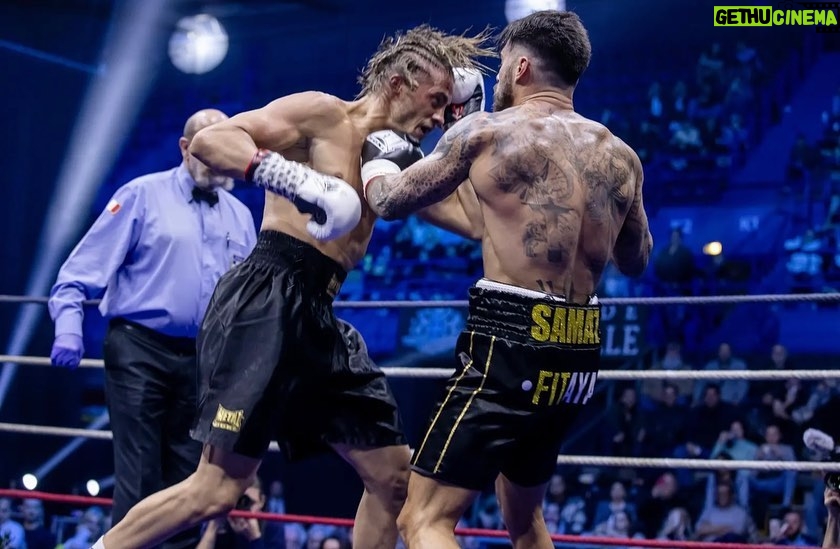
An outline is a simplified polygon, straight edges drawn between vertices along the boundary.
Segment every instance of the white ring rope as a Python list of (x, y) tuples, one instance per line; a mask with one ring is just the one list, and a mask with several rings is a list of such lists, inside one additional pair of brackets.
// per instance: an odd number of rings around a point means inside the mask
[[(728, 470), (803, 471), (840, 472), (840, 462), (812, 462), (684, 459), (666, 458), (612, 457), (588, 455), (559, 455), (557, 461), (558, 465), (581, 465), (612, 467), (643, 468)], [(776, 379), (785, 380), (790, 379), (815, 380), (840, 378), (840, 370), (740, 370), (730, 371), (708, 370), (699, 371), (629, 370), (601, 370), (598, 378), (605, 380), (678, 379)], [(806, 302), (840, 302), (839, 293), (712, 296), (605, 298), (599, 301), (604, 305), (649, 305)], [(110, 440), (113, 436), (108, 430), (70, 428), (7, 423), (0, 423), (0, 432), (7, 432)], [(355, 308), (460, 308), (469, 306), (467, 300), (431, 301), (336, 301), (334, 307)], [(453, 369), (392, 367), (381, 369), (387, 376), (417, 378), (444, 378), (452, 375)], [(51, 366), (49, 357), (0, 355), (0, 363), (13, 363), (21, 365)], [(0, 302), (21, 303), (47, 303), (48, 299), (43, 297), (0, 295)], [(104, 368), (104, 361), (97, 359), (83, 359), (79, 367), (92, 368)], [(278, 446), (273, 441), (269, 450), (278, 451)], [(89, 305), (99, 304), (98, 299), (84, 302)]]
[[(666, 458), (611, 457), (588, 455), (559, 455), (557, 461), (558, 465), (565, 465), (640, 468), (689, 469), (710, 469), (782, 471), (786, 470), (806, 472), (812, 471), (831, 472), (840, 472), (840, 462), (816, 462), (741, 460), (721, 460)], [(7, 423), (0, 423), (0, 432), (76, 437), (105, 440), (113, 439), (111, 431), (105, 430), (56, 427)], [(273, 441), (269, 450), (279, 451), (277, 444)]]
[[(767, 303), (800, 302), (808, 301), (815, 302), (831, 302), (840, 301), (840, 292), (831, 293), (781, 294), (694, 296), (600, 298), (599, 302), (603, 305), (663, 305), (690, 304), (694, 305), (740, 303)], [(421, 300), (415, 301), (391, 300), (389, 301), (337, 301), (333, 303), (336, 308), (354, 308), (358, 309), (379, 308), (462, 308), (469, 306), (467, 300)], [(4, 295), (0, 295), (0, 303), (32, 303), (47, 304), (48, 298), (44, 297)], [(85, 305), (98, 305), (100, 300), (86, 300)]]
[[(598, 380), (633, 380), (652, 379), (679, 380), (689, 379), (694, 380), (739, 380), (743, 379), (786, 380), (790, 379), (811, 380), (819, 380), (840, 378), (840, 369), (824, 370), (690, 370), (681, 371), (661, 370), (622, 370), (608, 369), (599, 371)], [(453, 373), (454, 369), (442, 368), (384, 367), (380, 369), (388, 376), (406, 378), (447, 378)], [(6, 355), (0, 355), (0, 363), (10, 363), (22, 365), (51, 366), (50, 358), (45, 357)], [(104, 362), (100, 359), (82, 359), (80, 367), (87, 368), (104, 368)]]

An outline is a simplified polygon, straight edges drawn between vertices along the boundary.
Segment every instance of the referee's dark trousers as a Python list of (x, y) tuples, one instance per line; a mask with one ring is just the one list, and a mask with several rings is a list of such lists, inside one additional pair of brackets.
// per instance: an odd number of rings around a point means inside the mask
[[(133, 506), (145, 497), (183, 480), (196, 470), (202, 446), (189, 435), (196, 407), (197, 383), (196, 339), (170, 337), (140, 325), (121, 319), (110, 320), (104, 344), (105, 382), (106, 397), (113, 437), (115, 484), (112, 512), (112, 524), (117, 524)], [(200, 538), (200, 528), (196, 527), (175, 536), (161, 546), (167, 549), (179, 549), (196, 546)]]

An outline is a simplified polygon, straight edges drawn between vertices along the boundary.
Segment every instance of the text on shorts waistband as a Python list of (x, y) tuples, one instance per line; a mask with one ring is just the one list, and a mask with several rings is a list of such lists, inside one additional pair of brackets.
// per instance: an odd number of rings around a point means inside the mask
[(491, 281), (481, 280), (470, 291), (470, 317), (467, 322), (475, 327), (505, 332), (507, 337), (515, 336), (521, 342), (541, 343), (583, 348), (600, 348), (600, 308), (597, 297), (593, 296), (587, 305), (570, 304), (562, 297)]

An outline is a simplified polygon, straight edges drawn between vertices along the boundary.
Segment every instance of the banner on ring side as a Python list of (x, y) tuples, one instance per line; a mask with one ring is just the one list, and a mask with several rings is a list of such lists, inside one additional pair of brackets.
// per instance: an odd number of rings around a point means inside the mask
[[(400, 310), (397, 349), (401, 354), (416, 353), (423, 355), (436, 355), (453, 349), (458, 336), (466, 321), (466, 310), (451, 308), (429, 308), (415, 309), (405, 308)], [(647, 316), (647, 308), (634, 305), (603, 305), (601, 312), (601, 334), (602, 356), (606, 358), (628, 358), (637, 356), (645, 339)]]
[(647, 314), (648, 308), (634, 305), (603, 305), (601, 311), (601, 334), (602, 354), (603, 358), (627, 358), (637, 356), (645, 340), (647, 323)]

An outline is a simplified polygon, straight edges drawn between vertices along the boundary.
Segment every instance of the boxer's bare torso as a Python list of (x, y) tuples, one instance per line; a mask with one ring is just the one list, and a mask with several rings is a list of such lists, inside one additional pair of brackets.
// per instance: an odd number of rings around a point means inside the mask
[[(197, 134), (190, 151), (206, 164), (221, 172), (239, 179), (244, 179), (249, 160), (253, 157), (255, 146), (282, 154), (287, 159), (307, 164), (317, 171), (343, 179), (361, 193), (360, 156), (364, 141), (370, 131), (384, 129), (386, 124), (385, 119), (372, 119), (358, 102), (345, 102), (333, 96), (317, 92), (303, 92), (276, 100), (261, 109), (240, 113), (209, 131)], [(356, 228), (343, 237), (327, 242), (318, 241), (307, 232), (306, 225), (311, 216), (299, 212), (296, 206), (287, 199), (266, 191), (262, 229), (280, 231), (308, 243), (350, 271), (364, 256), (376, 218), (362, 199), (362, 217)]]
[[(307, 232), (306, 225), (311, 216), (299, 212), (295, 205), (283, 198), (266, 190), (262, 229), (283, 232), (309, 244), (340, 264), (349, 272), (365, 255), (372, 233), (376, 217), (361, 196), (360, 157), (363, 144), (366, 137), (348, 114), (344, 120), (318, 131), (321, 137), (311, 139), (303, 138), (291, 147), (284, 150), (268, 148), (281, 153), (287, 159), (307, 164), (319, 172), (337, 177), (351, 184), (360, 194), (362, 213), (360, 222), (350, 233), (337, 239), (323, 242), (317, 240)], [(347, 110), (347, 105), (341, 102), (340, 108)]]
[[(613, 259), (624, 273), (635, 275), (646, 266), (652, 244), (641, 199), (642, 169), (636, 153), (602, 126), (566, 109), (559, 108), (549, 99), (537, 98), (494, 114), (481, 113), (454, 126), (442, 139), (435, 152), (400, 175), (399, 191), (388, 191), (386, 186), (369, 188), (368, 196), (377, 209), (377, 190), (385, 190), (385, 194), (426, 196), (421, 202), (441, 200), (449, 189), (440, 183), (441, 178), (469, 176), (464, 185), (471, 185), (479, 202), (485, 278), (564, 296), (572, 302), (583, 303), (593, 294), (608, 260)], [(395, 202), (416, 205), (418, 199), (394, 197)], [(391, 198), (385, 196), (384, 206)]]

